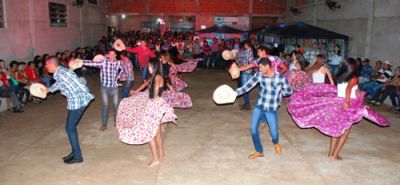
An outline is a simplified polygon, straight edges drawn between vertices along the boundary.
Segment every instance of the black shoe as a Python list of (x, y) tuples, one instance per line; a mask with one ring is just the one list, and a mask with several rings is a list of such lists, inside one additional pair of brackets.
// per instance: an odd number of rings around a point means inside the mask
[(25, 112), (21, 109), (19, 108), (15, 108), (11, 111), (14, 113), (20, 113)]
[(83, 162), (83, 161), (82, 157), (81, 159), (77, 159), (73, 157), (70, 158), (66, 160), (64, 160), (64, 163), (68, 164), (79, 163)]
[(74, 156), (72, 152), (66, 156), (62, 157), (62, 158), (64, 161), (68, 159), (73, 157)]

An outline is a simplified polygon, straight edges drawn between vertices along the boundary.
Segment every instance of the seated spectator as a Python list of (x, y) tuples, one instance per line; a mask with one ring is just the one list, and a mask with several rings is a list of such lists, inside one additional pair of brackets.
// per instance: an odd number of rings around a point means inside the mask
[[(28, 89), (32, 82), (29, 80), (27, 75), (25, 71), (27, 66), (25, 62), (19, 62), (17, 66), (17, 70), (15, 76), (18, 83), (17, 85), (17, 89), (19, 97), (21, 101), (23, 100), (25, 95), (29, 95), (29, 93)], [(33, 102), (36, 103), (40, 103), (40, 99), (36, 97), (32, 97)]]
[(399, 95), (400, 79), (400, 66), (398, 66), (395, 71), (396, 75), (386, 82), (383, 86), (381, 90), (374, 98), (370, 103), (374, 104), (375, 105), (380, 105), (384, 102), (387, 97), (388, 96), (389, 96), (394, 110), (397, 112), (400, 110), (400, 99)]
[(392, 77), (391, 65), (389, 61), (385, 61), (382, 66), (384, 67), (382, 69), (378, 70), (378, 74), (376, 79), (375, 81), (371, 81), (360, 87), (361, 90), (366, 91), (368, 96), (366, 97), (372, 100), (377, 94), (388, 80)]
[(4, 73), (8, 71), (8, 69), (7, 68), (4, 60), (0, 59), (0, 72), (3, 72)]
[(361, 72), (360, 70), (359, 85), (364, 84), (371, 80), (372, 75), (373, 71), (372, 66), (369, 65), (369, 59), (365, 59), (362, 63)]
[(36, 67), (34, 62), (30, 61), (29, 63), (28, 61), (28, 65), (25, 69), (25, 73), (28, 79), (31, 83), (42, 83), (44, 84), (44, 82), (42, 82), (42, 81), (39, 77)]
[[(6, 74), (8, 73), (0, 72), (0, 97), (5, 98), (10, 98), (11, 101), (13, 106), (12, 111), (12, 112), (16, 113), (20, 113), (23, 112), (23, 103), (18, 99), (15, 91), (9, 83), (8, 78), (10, 77)], [(0, 102), (3, 103), (5, 102)]]
[(44, 67), (44, 63), (41, 61), (40, 61), (36, 64), (38, 65), (37, 70), (38, 75), (39, 77), (44, 83), (47, 87), (50, 87), (51, 85), (51, 77), (48, 72), (46, 68)]

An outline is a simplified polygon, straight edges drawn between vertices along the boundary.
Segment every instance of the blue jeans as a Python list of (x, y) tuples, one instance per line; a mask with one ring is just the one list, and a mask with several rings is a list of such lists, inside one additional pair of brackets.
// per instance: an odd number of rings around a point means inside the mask
[(143, 83), (147, 78), (148, 72), (148, 67), (143, 67), (145, 68), (140, 68), (140, 69), (142, 80)]
[(262, 153), (263, 151), (263, 147), (260, 140), (259, 131), (259, 124), (263, 117), (267, 120), (268, 125), (273, 144), (277, 144), (279, 143), (278, 122), (278, 114), (276, 110), (273, 110), (265, 111), (260, 107), (256, 106), (253, 111), (252, 115), (251, 126), (251, 131), (253, 143), (254, 146), (256, 151)]
[(382, 92), (380, 97), (378, 97), (379, 99), (378, 101), (381, 103), (383, 103), (387, 97), (388, 95), (390, 99), (393, 107), (398, 108), (399, 108), (400, 104), (400, 98), (397, 94), (397, 87), (392, 85), (388, 85), (387, 87), (386, 85), (386, 90)]
[(372, 98), (376, 97), (376, 96), (380, 91), (382, 88), (384, 84), (383, 83), (373, 82), (375, 81), (367, 83), (363, 86), (363, 90), (367, 92), (368, 96), (368, 97)]
[(105, 87), (101, 87), (101, 94), (103, 102), (102, 113), (102, 123), (105, 127), (107, 125), (109, 113), (109, 98), (111, 98), (112, 104), (114, 111), (114, 115), (113, 113), (114, 119), (115, 122), (117, 107), (118, 109), (118, 88)]
[[(252, 74), (250, 73), (246, 73), (242, 72), (240, 75), (241, 84), (242, 86), (248, 82), (252, 76)], [(244, 105), (249, 106), (250, 104), (250, 96), (249, 92), (243, 94), (244, 101)]]
[(78, 109), (72, 110), (68, 110), (67, 120), (65, 128), (67, 134), (69, 139), (73, 154), (75, 159), (82, 159), (81, 149), (80, 148), (77, 130), (77, 128), (76, 128), (87, 106), (85, 106)]
[(121, 97), (124, 98), (128, 97), (131, 89), (134, 87), (134, 81), (122, 81), (123, 87), (122, 85)]

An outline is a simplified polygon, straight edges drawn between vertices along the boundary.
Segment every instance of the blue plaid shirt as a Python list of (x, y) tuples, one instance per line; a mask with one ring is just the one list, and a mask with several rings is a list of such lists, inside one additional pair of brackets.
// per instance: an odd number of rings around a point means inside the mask
[(83, 60), (83, 65), (87, 66), (92, 67), (100, 68), (100, 72), (101, 84), (104, 87), (118, 88), (118, 82), (117, 82), (120, 77), (121, 74), (125, 71), (124, 67), (121, 62), (121, 61), (118, 60), (114, 62), (112, 62), (108, 59), (103, 60), (105, 61), (99, 61), (101, 62), (88, 60)]
[(289, 84), (287, 80), (283, 75), (279, 73), (275, 73), (273, 77), (266, 76), (259, 72), (258, 72), (253, 75), (253, 77), (240, 88), (237, 89), (236, 92), (238, 96), (245, 93), (249, 91), (253, 88), (259, 83), (260, 85), (260, 89), (258, 98), (257, 105), (258, 106), (267, 111), (270, 110), (277, 110), (281, 102), (282, 96), (289, 96), (292, 92)]
[(367, 79), (371, 78), (373, 70), (371, 66), (368, 65), (368, 66), (363, 65), (361, 68), (360, 75), (362, 77), (369, 78)]
[[(238, 61), (238, 67), (244, 66), (249, 64), (253, 62), (254, 58), (253, 56), (253, 52), (251, 48), (247, 49), (244, 49), (240, 51), (239, 52), (238, 58), (237, 63)], [(241, 71), (244, 73), (252, 73), (252, 69), (248, 69), (250, 70)]]
[(67, 99), (67, 109), (70, 110), (74, 110), (87, 106), (89, 103), (94, 97), (93, 95), (89, 93), (89, 89), (80, 81), (77, 75), (73, 72), (61, 66), (59, 66), (53, 76), (56, 81), (49, 89), (49, 91), (53, 93), (59, 90), (60, 90), (61, 94), (65, 96)]

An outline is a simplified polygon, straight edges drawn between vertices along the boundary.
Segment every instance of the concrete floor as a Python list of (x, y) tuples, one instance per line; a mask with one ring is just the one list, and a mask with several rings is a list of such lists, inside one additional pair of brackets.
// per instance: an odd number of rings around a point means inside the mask
[[(130, 146), (119, 142), (115, 126), (104, 132), (97, 131), (100, 125), (100, 113), (101, 101), (99, 97), (98, 74), (90, 77), (89, 87), (97, 97), (88, 109), (79, 125), (79, 134), (85, 162), (80, 164), (65, 165), (60, 158), (71, 150), (64, 129), (66, 113), (66, 101), (60, 94), (52, 95), (43, 103), (38, 105), (32, 104), (27, 105), (23, 114), (6, 113), (0, 120), (0, 185), (67, 185), (92, 184), (99, 185), (142, 184), (147, 185), (158, 184), (162, 185), (183, 184), (273, 184), (342, 185), (349, 184), (375, 185), (380, 184), (393, 185), (400, 184), (400, 117), (390, 112), (387, 106), (380, 106), (378, 110), (392, 121), (392, 127), (381, 128), (364, 120), (354, 126), (342, 153), (343, 161), (333, 161), (327, 158), (329, 139), (314, 129), (300, 129), (292, 122), (284, 104), (280, 109), (280, 141), (284, 152), (280, 155), (276, 155), (266, 130), (261, 135), (265, 150), (265, 157), (252, 160), (246, 158), (253, 149), (249, 128), (250, 111), (240, 111), (238, 105), (243, 99), (238, 99), (234, 105), (216, 106), (211, 99), (213, 90), (221, 84), (227, 83), (234, 87), (235, 83), (229, 80), (227, 72), (217, 71), (199, 70), (184, 77), (190, 86), (187, 90), (193, 100), (193, 108), (189, 110), (177, 110), (178, 126), (169, 125), (164, 140), (167, 155), (159, 167), (153, 168), (146, 167), (151, 158), (148, 145)], [(252, 101), (254, 102), (258, 90), (253, 90)]]

